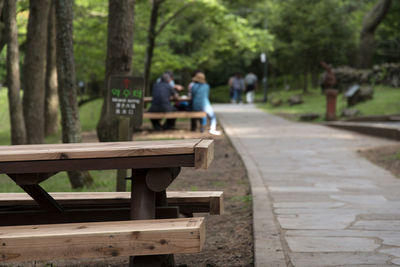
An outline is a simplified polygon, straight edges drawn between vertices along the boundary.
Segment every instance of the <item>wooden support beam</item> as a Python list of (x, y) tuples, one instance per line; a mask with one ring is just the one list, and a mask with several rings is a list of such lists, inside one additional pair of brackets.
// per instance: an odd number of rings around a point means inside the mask
[(48, 194), (43, 188), (36, 184), (31, 185), (27, 184), (29, 185), (21, 184), (23, 185), (19, 185), (22, 189), (34, 199), (40, 206), (42, 208), (46, 211), (51, 212), (62, 212), (63, 208), (55, 201), (53, 197)]
[[(109, 221), (117, 221), (130, 220), (130, 208), (128, 204), (123, 207), (103, 207), (99, 206), (87, 208), (87, 207), (76, 206), (70, 209), (66, 209), (61, 213), (50, 213), (35, 209), (29, 208), (14, 210), (8, 210), (0, 207), (0, 226), (23, 225), (45, 224), (64, 223), (94, 222)], [(155, 219), (161, 219), (178, 218), (180, 211), (179, 206), (163, 206), (155, 208)], [(193, 210), (186, 207), (183, 214), (192, 214), (188, 212)], [(208, 208), (202, 207), (206, 210)]]
[[(61, 205), (66, 209), (75, 209), (79, 208), (84, 209), (109, 208), (124, 208), (130, 206), (130, 192), (55, 192), (50, 195)], [(218, 215), (223, 213), (223, 191), (197, 191), (193, 192), (185, 191), (166, 191), (166, 199), (169, 206), (177, 206), (180, 208), (180, 212), (185, 213), (208, 212), (212, 214)], [(18, 211), (34, 209), (36, 204), (34, 200), (25, 193), (0, 193), (0, 210), (7, 211)], [(167, 203), (156, 203), (161, 206), (165, 206)]]
[(207, 169), (210, 165), (214, 157), (214, 141), (212, 140), (201, 140), (195, 147), (195, 168), (200, 168)]

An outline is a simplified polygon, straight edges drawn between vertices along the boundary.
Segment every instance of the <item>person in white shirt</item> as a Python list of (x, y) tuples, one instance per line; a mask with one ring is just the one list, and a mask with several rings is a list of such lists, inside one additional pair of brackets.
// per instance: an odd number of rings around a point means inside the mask
[(257, 77), (253, 72), (249, 72), (245, 77), (246, 91), (246, 99), (247, 103), (252, 104), (254, 101), (255, 90), (257, 89), (257, 81), (258, 81)]

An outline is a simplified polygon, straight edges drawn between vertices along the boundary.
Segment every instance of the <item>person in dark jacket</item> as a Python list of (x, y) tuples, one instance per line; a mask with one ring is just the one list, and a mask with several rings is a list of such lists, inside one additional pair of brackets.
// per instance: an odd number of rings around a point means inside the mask
[[(177, 97), (178, 95), (174, 88), (170, 84), (172, 78), (168, 73), (164, 73), (161, 78), (161, 81), (154, 84), (152, 88), (152, 102), (149, 112), (172, 112), (177, 110), (171, 105), (170, 101), (170, 97)], [(176, 119), (167, 119), (161, 127), (160, 119), (152, 119), (151, 121), (154, 129), (157, 130), (170, 129), (174, 128)]]

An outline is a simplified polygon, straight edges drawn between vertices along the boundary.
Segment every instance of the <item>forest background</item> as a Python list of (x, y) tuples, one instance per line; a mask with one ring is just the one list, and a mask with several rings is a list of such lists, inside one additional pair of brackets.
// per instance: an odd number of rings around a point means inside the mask
[[(357, 67), (359, 54), (360, 38), (364, 17), (380, 1), (366, 0), (252, 0), (248, 1), (240, 0), (229, 1), (213, 0), (175, 0), (159, 1), (137, 0), (135, 5), (134, 46), (132, 69), (134, 75), (143, 76), (145, 71), (146, 50), (149, 44), (151, 14), (156, 4), (157, 20), (154, 33), (155, 38), (150, 78), (153, 82), (164, 70), (173, 70), (181, 84), (187, 84), (193, 71), (199, 69), (205, 70), (211, 86), (224, 85), (231, 74), (237, 71), (246, 72), (252, 70), (262, 78), (263, 66), (260, 60), (260, 53), (265, 52), (268, 58), (268, 72), (271, 84), (279, 80), (279, 84), (283, 85), (283, 80), (294, 85), (301, 85), (306, 75), (308, 85), (317, 85), (318, 77), (322, 70), (318, 63), (323, 60), (335, 66), (348, 65)], [(108, 1), (100, 0), (74, 0), (73, 35), (75, 57), (76, 79), (84, 82), (89, 94), (98, 94), (104, 84), (107, 37)], [(375, 33), (375, 47), (373, 63), (392, 62), (400, 62), (400, 1), (392, 1), (391, 6)], [(21, 63), (23, 63), (25, 51), (30, 48), (26, 46), (27, 27), (29, 14), (29, 0), (18, 0), (17, 5), (17, 16)], [(6, 82), (6, 49), (2, 49), (0, 65), (0, 81)]]

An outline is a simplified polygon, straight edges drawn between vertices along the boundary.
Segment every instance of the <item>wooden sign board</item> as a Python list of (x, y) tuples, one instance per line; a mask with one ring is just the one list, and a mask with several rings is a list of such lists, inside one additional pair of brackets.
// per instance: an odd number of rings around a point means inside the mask
[(143, 110), (144, 81), (141, 77), (120, 76), (114, 75), (110, 77), (108, 84), (108, 92), (110, 104), (111, 109), (110, 112), (117, 116), (124, 116), (132, 118), (133, 126), (139, 126), (142, 124)]

